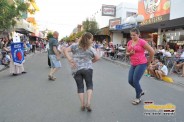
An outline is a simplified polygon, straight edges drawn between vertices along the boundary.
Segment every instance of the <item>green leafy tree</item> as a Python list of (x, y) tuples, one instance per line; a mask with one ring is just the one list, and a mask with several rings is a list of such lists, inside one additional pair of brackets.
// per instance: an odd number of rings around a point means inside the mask
[(61, 39), (65, 41), (65, 42), (69, 42), (70, 41), (68, 36), (65, 37)]
[(89, 32), (93, 34), (94, 36), (99, 29), (98, 24), (95, 20), (93, 20), (85, 19), (87, 20), (83, 22), (83, 27), (86, 32)]
[(71, 42), (75, 40), (76, 36), (76, 34), (74, 33), (70, 35), (69, 38), (70, 43)]
[(81, 31), (79, 32), (75, 34), (75, 33), (70, 35), (68, 38), (67, 36), (63, 38), (61, 39), (67, 42), (70, 42), (75, 41), (76, 38), (80, 38), (85, 31)]
[(47, 35), (47, 39), (49, 39), (53, 37), (53, 33), (51, 32), (50, 31)]
[(13, 0), (16, 1), (11, 4), (7, 2), (9, 1), (5, 0), (0, 0), (0, 14), (1, 12), (0, 17), (0, 29), (3, 30), (9, 29), (10, 27), (14, 27), (16, 24), (16, 20), (17, 18), (21, 18), (23, 12), (26, 12), (28, 9), (28, 4), (27, 4), (23, 2), (20, 1), (22, 0)]
[(80, 38), (85, 31), (81, 31), (77, 33), (75, 37), (76, 38)]

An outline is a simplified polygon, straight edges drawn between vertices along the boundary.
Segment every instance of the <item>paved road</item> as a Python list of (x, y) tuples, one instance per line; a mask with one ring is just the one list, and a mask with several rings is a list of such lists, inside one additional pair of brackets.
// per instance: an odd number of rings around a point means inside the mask
[(0, 122), (184, 122), (184, 115), (183, 117), (184, 109), (184, 88), (179, 86), (172, 85), (167, 83), (144, 77), (143, 78), (141, 83), (144, 90), (146, 90), (146, 95), (142, 98), (144, 102), (145, 101), (154, 101), (155, 104), (159, 105), (163, 105), (170, 103), (176, 105), (176, 114), (172, 116), (145, 116), (144, 113), (149, 111), (145, 110), (143, 101), (140, 105), (134, 106), (131, 103), (132, 98), (133, 100), (135, 94), (133, 89), (128, 85), (127, 80), (128, 69), (124, 67), (114, 64), (104, 60), (101, 60), (94, 65), (94, 93), (92, 102), (92, 106), (93, 110), (91, 113), (85, 112), (81, 112), (79, 107), (80, 103), (76, 91), (76, 85), (71, 75), (71, 71), (66, 59), (62, 59), (62, 69), (58, 72), (56, 76), (58, 79), (55, 81), (48, 81), (47, 76), (49, 69), (47, 65), (47, 58), (46, 54), (36, 54), (36, 55), (29, 57), (25, 65), (26, 71), (28, 72), (27, 74), (14, 77), (9, 75), (9, 71), (7, 70), (0, 72)]

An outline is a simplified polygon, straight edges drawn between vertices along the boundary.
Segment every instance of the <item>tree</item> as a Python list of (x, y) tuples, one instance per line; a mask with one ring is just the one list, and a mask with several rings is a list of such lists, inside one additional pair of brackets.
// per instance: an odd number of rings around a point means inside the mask
[(68, 36), (65, 37), (61, 39), (64, 40), (66, 42), (70, 41), (69, 40)]
[(53, 33), (51, 32), (50, 31), (47, 35), (47, 39), (49, 39), (53, 37)]
[(81, 32), (71, 34), (68, 38), (67, 36), (63, 38), (61, 39), (67, 42), (70, 42), (75, 41), (76, 38), (80, 38), (85, 31), (79, 31)]
[(83, 27), (86, 32), (89, 32), (93, 34), (94, 36), (96, 33), (99, 29), (98, 27), (98, 23), (94, 20), (85, 19), (87, 20), (83, 22)]
[(27, 4), (23, 2), (20, 1), (22, 0), (13, 0), (16, 1), (11, 4), (9, 4), (7, 0), (0, 0), (0, 9), (1, 7), (0, 11), (1, 15), (0, 13), (0, 29), (5, 30), (11, 28), (9, 27), (14, 27), (16, 24), (16, 19), (22, 16), (22, 13), (27, 11), (28, 9), (28, 4)]
[(75, 36), (75, 38), (80, 38), (83, 34), (85, 31), (82, 31), (78, 32)]

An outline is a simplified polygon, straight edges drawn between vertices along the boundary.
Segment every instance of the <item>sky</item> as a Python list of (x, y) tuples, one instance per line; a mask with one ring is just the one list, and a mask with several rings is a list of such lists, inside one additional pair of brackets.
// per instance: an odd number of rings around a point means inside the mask
[[(83, 23), (81, 22), (86, 20), (86, 18), (92, 17), (93, 14), (101, 9), (102, 5), (102, 4), (111, 5), (116, 5), (120, 4), (123, 0), (36, 0), (36, 4), (37, 4), (40, 10), (35, 14), (35, 16), (38, 26), (40, 30), (45, 30), (46, 28), (50, 30), (57, 31), (58, 31), (60, 35), (59, 37), (62, 38), (70, 35), (75, 27), (77, 27), (78, 24), (82, 24)], [(127, 0), (126, 1), (133, 2), (137, 2), (137, 0)]]

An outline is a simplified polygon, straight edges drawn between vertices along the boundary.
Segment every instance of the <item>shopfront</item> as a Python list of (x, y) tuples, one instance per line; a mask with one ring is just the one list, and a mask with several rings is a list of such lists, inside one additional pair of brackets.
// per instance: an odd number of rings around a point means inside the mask
[[(184, 38), (183, 40), (184, 30), (184, 14), (180, 14), (182, 13), (181, 11), (184, 10), (183, 6), (184, 4), (181, 0), (175, 1), (177, 0), (165, 0), (153, 1), (149, 0), (145, 1), (144, 0), (140, 0), (138, 4), (138, 14), (140, 14), (144, 15), (144, 20), (140, 25), (140, 30), (143, 32), (152, 32), (154, 33), (152, 37), (155, 43), (156, 38), (155, 40), (156, 36), (157, 38), (156, 44), (159, 45), (164, 45), (169, 44), (171, 48), (172, 46), (174, 49), (175, 45), (183, 45), (184, 43), (183, 44)], [(180, 11), (179, 13), (177, 8), (178, 8), (182, 9)], [(154, 6), (156, 8), (153, 8), (153, 4)]]
[(114, 45), (119, 44), (121, 44), (121, 42), (123, 38), (123, 36), (120, 30), (117, 29), (117, 25), (120, 25), (121, 23), (121, 18), (117, 18), (113, 19), (110, 19), (109, 22), (109, 30), (112, 34), (111, 35), (111, 40), (112, 40)]

